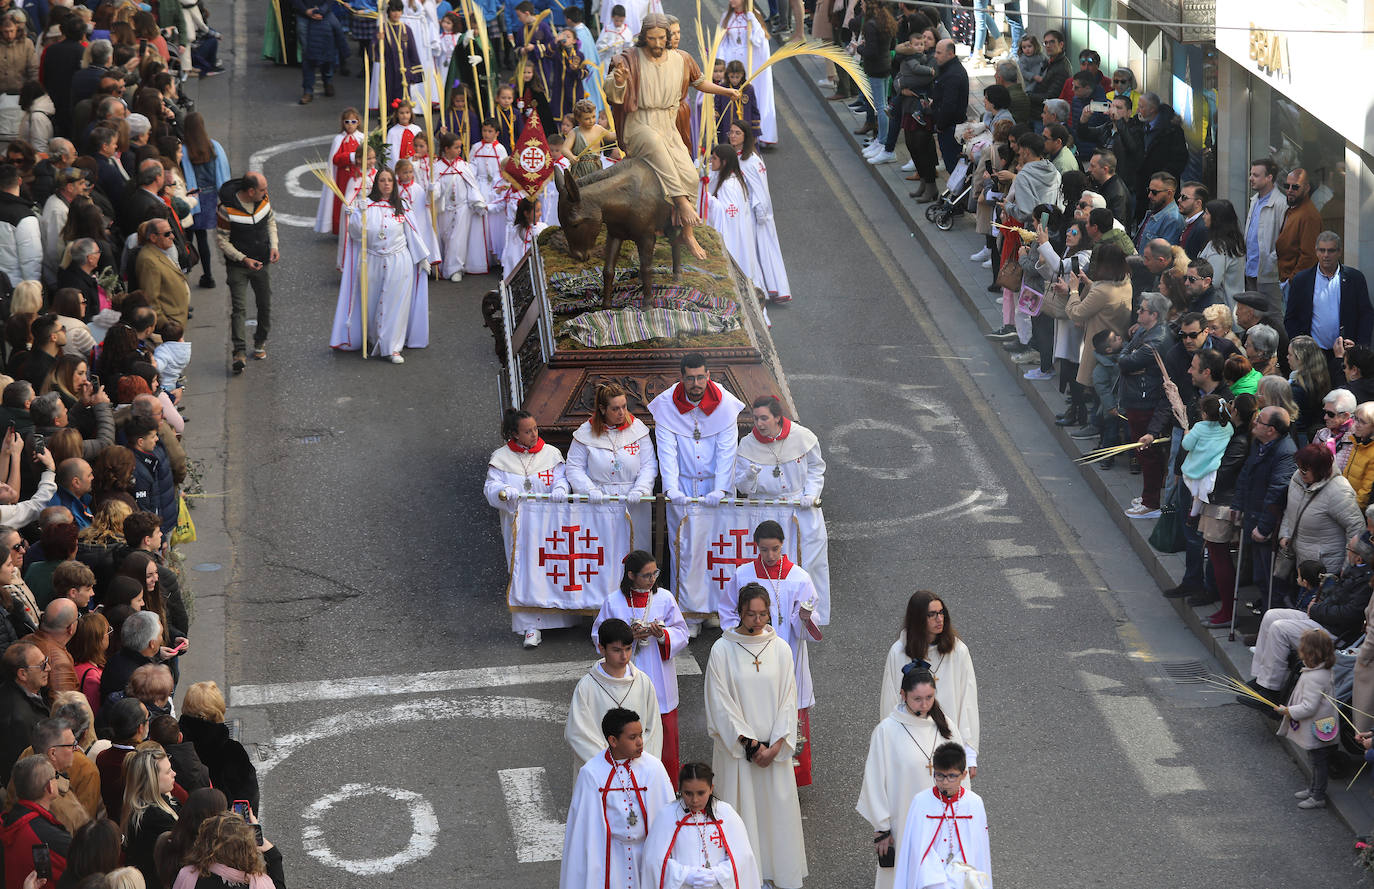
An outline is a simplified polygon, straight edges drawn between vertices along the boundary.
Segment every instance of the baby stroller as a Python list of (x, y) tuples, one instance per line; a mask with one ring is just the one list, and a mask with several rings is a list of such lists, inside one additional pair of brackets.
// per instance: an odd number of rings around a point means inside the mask
[(954, 217), (964, 212), (973, 186), (972, 178), (969, 174), (970, 163), (967, 157), (961, 157), (947, 181), (946, 188), (940, 195), (937, 201), (928, 205), (925, 210), (925, 217), (941, 231), (950, 231)]

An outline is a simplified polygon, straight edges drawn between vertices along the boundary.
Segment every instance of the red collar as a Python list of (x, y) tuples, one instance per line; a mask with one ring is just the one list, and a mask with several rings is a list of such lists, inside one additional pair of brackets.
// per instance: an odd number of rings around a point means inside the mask
[(647, 608), (653, 593), (653, 590), (644, 591), (632, 590), (626, 597), (631, 608)]
[(520, 445), (514, 440), (509, 440), (506, 446), (512, 451), (518, 453), (523, 453), (536, 454), (540, 452), (545, 444), (544, 440), (540, 436), (533, 447), (527, 449)]
[(961, 799), (965, 792), (966, 788), (961, 785), (958, 794), (952, 798), (946, 797), (942, 794), (937, 786), (932, 788), (933, 794), (947, 807)]
[(775, 577), (771, 572), (771, 569), (766, 568), (761, 559), (756, 558), (753, 563), (756, 576), (760, 578), (767, 578), (771, 580), (781, 580), (785, 579), (790, 571), (794, 566), (790, 561), (786, 554), (783, 554), (781, 559), (776, 567), (777, 573)]
[(674, 387), (672, 398), (674, 404), (681, 414), (686, 414), (696, 407), (700, 407), (703, 413), (709, 416), (720, 404), (722, 399), (720, 387), (713, 381), (708, 381), (705, 391), (699, 403), (694, 404), (685, 396), (685, 388), (681, 382)]
[(791, 422), (788, 418), (783, 417), (779, 434), (771, 438), (760, 435), (756, 427), (753, 432), (754, 437), (760, 442), (765, 444), (778, 442), (787, 438), (791, 430)]

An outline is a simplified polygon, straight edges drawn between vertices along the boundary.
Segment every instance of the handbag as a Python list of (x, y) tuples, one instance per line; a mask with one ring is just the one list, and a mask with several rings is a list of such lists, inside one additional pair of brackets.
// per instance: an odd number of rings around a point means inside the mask
[(1042, 297), (1041, 311), (1046, 314), (1058, 320), (1068, 320), (1067, 309), (1068, 294), (1062, 295), (1049, 286)]
[(1271, 573), (1274, 578), (1285, 581), (1291, 581), (1295, 575), (1296, 565), (1296, 554), (1293, 542), (1296, 538), (1302, 516), (1310, 503), (1317, 497), (1314, 493), (1303, 503), (1296, 516), (1293, 527), (1288, 539), (1288, 545), (1277, 547), (1273, 558)]
[(1022, 287), (1024, 278), (1024, 271), (1017, 261), (1008, 261), (1003, 263), (995, 279), (995, 284), (1003, 289), (1019, 293)]
[(1148, 540), (1152, 548), (1161, 553), (1176, 553), (1184, 551), (1186, 544), (1183, 533), (1182, 519), (1171, 502), (1161, 505), (1161, 514), (1155, 525)]
[(1339, 734), (1339, 725), (1335, 716), (1327, 716), (1314, 719), (1312, 723), (1312, 730), (1315, 738), (1319, 741), (1326, 743), (1334, 741)]
[(1023, 283), (1017, 302), (1017, 311), (1032, 318), (1039, 316), (1042, 310), (1044, 301), (1044, 295)]

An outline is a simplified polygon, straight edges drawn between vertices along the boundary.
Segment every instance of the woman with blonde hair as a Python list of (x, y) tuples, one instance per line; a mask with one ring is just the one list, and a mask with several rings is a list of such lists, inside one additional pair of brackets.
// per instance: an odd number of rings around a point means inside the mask
[(231, 737), (224, 722), (227, 706), (223, 695), (215, 681), (204, 681), (192, 684), (184, 697), (179, 723), (184, 740), (192, 744), (198, 757), (208, 769), (213, 785), (222, 790), (230, 800), (247, 800), (256, 812), (259, 801), (259, 786), (255, 767), (242, 745)]
[(175, 783), (175, 772), (165, 751), (158, 745), (140, 745), (124, 762), (125, 781), (123, 810), (119, 824), (125, 840), (126, 861), (140, 871), (149, 886), (161, 889), (154, 861), (154, 849), (158, 837), (175, 826), (178, 814), (175, 801), (171, 796)]
[(1324, 424), (1322, 409), (1322, 400), (1331, 388), (1330, 374), (1325, 354), (1312, 337), (1300, 334), (1289, 341), (1288, 360), (1290, 369), (1289, 382), (1300, 413), (1293, 417), (1292, 425), (1294, 436), (1300, 447), (1308, 442)]
[(1371, 499), (1371, 490), (1374, 486), (1374, 402), (1366, 402), (1357, 406), (1353, 412), (1350, 433), (1352, 441), (1342, 473), (1355, 492), (1357, 503), (1362, 512), (1369, 504)]
[(256, 816), (250, 814), (250, 822), (231, 812), (225, 812), (205, 819), (187, 856), (187, 863), (178, 874), (172, 889), (222, 889), (245, 886), (251, 889), (286, 889), (281, 853), (266, 839), (259, 843), (255, 834)]
[(1258, 409), (1270, 406), (1282, 407), (1289, 413), (1290, 422), (1294, 422), (1299, 412), (1299, 406), (1293, 396), (1293, 389), (1287, 380), (1280, 376), (1271, 374), (1263, 376), (1257, 388)]
[(1228, 339), (1244, 353), (1244, 345), (1234, 331), (1234, 316), (1231, 308), (1221, 302), (1202, 309), (1202, 313), (1205, 319), (1207, 332), (1214, 337)]
[(24, 280), (15, 285), (11, 296), (10, 311), (10, 316), (29, 313), (38, 314), (42, 312), (43, 301), (41, 283), (34, 280)]
[(149, 885), (140, 871), (133, 867), (125, 866), (106, 874), (106, 881), (110, 889), (148, 889)]

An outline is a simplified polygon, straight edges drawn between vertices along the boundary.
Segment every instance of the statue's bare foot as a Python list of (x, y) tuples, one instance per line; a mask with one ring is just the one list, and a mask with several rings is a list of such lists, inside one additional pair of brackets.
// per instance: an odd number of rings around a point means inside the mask
[(689, 229), (702, 223), (690, 201), (686, 196), (679, 196), (674, 203), (674, 220), (677, 225), (685, 229)]
[(707, 253), (699, 244), (694, 237), (693, 226), (684, 226), (681, 240), (698, 260), (705, 260), (707, 257)]

